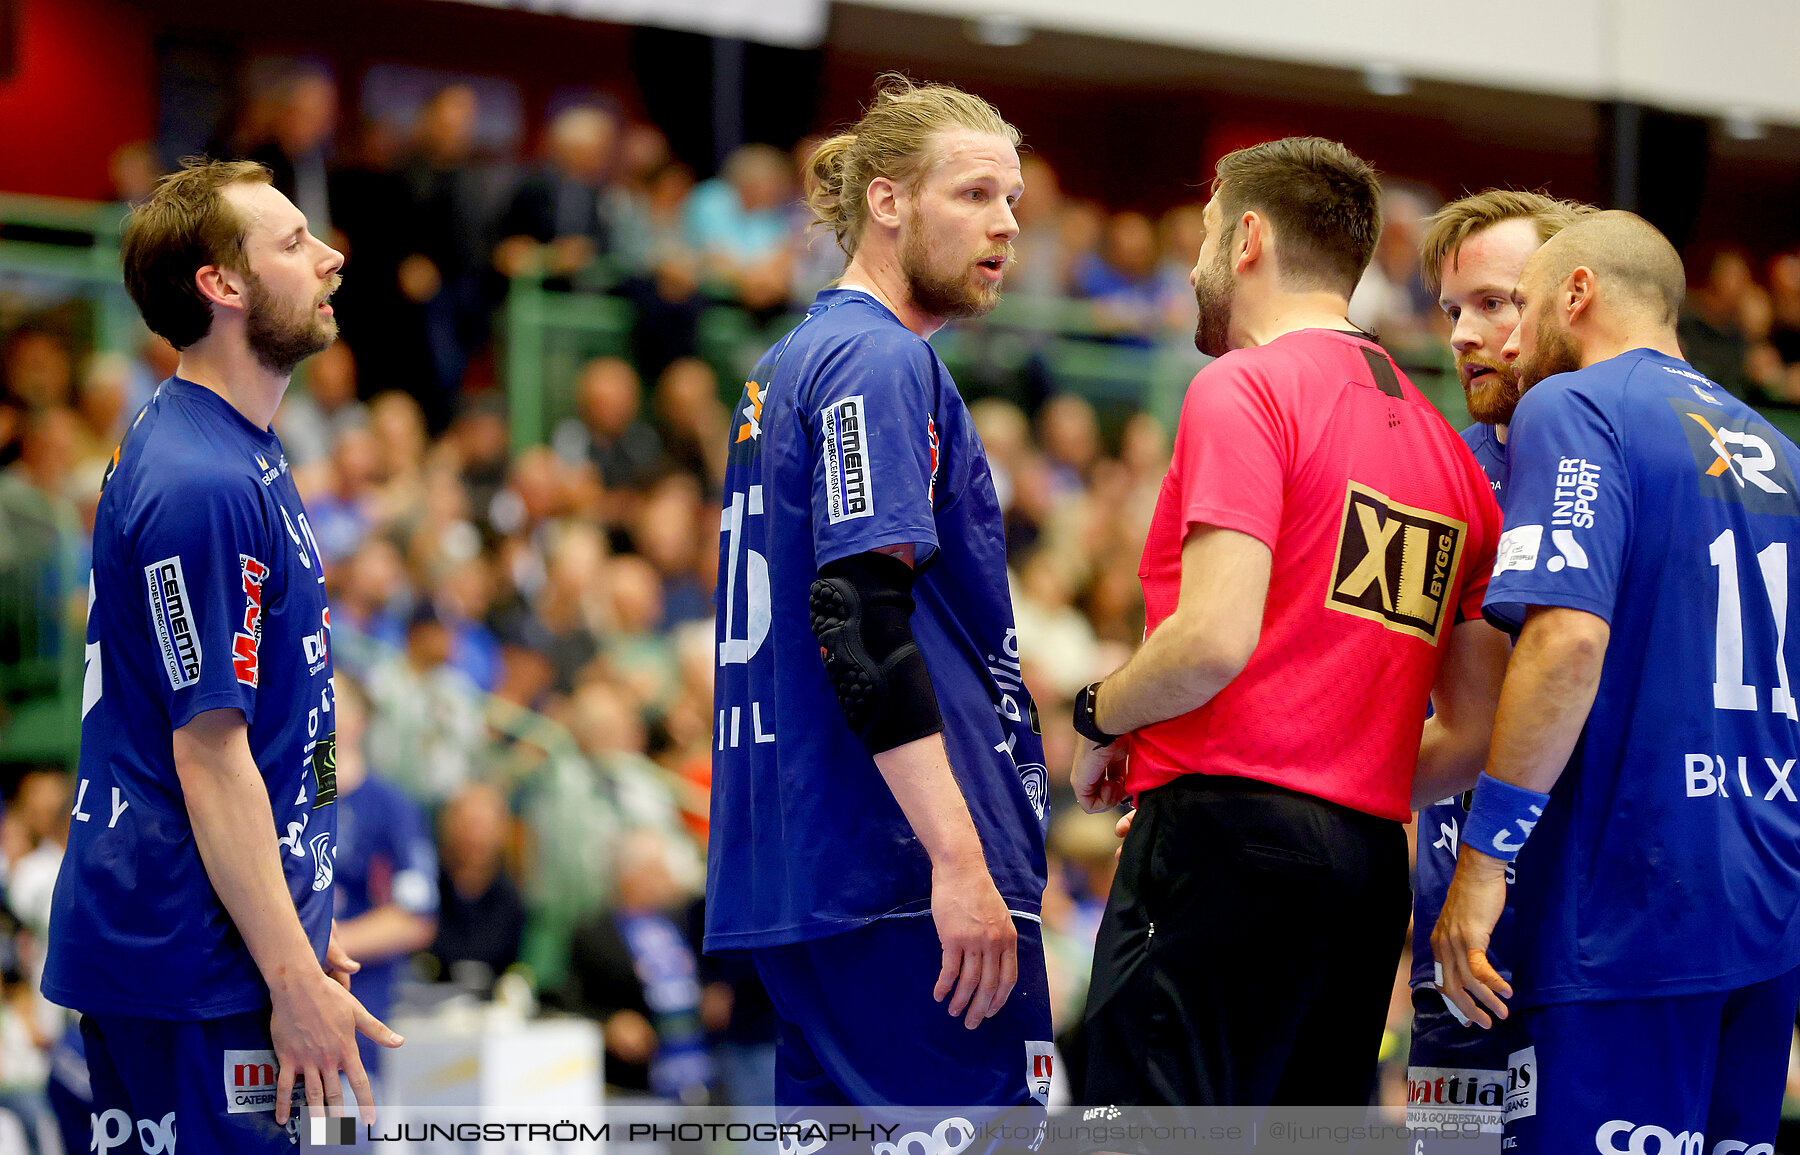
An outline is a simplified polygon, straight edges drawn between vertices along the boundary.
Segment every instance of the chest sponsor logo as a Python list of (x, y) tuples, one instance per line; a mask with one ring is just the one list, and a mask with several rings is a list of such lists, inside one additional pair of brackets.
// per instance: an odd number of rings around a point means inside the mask
[(1536, 1115), (1536, 1092), (1540, 1080), (1534, 1045), (1512, 1053), (1508, 1058), (1507, 1088), (1502, 1120), (1509, 1124), (1520, 1119)]
[(1453, 597), (1467, 530), (1466, 523), (1432, 511), (1395, 502), (1373, 489), (1353, 481), (1348, 483), (1331, 583), (1324, 602), (1327, 608), (1376, 622), (1385, 628), (1437, 644), (1448, 616), (1447, 606)]
[(857, 395), (842, 399), (821, 410), (822, 436), (826, 481), (828, 518), (831, 524), (874, 515), (873, 494), (863, 396)]
[(1781, 439), (1770, 426), (1754, 418), (1731, 417), (1722, 411), (1710, 411), (1687, 402), (1671, 401), (1695, 461), (1700, 491), (1715, 498), (1744, 505), (1752, 512), (1794, 515), (1796, 511), (1796, 488), (1792, 471), (1780, 448)]
[(240, 582), (245, 601), (240, 630), (233, 637), (232, 659), (234, 675), (239, 683), (255, 688), (259, 685), (260, 667), (260, 644), (262, 637), (264, 605), (264, 585), (269, 573), (268, 565), (249, 555), (240, 555)]
[(161, 662), (173, 690), (179, 690), (198, 682), (201, 670), (202, 657), (191, 605), (179, 555), (152, 563), (144, 568), (152, 627), (156, 635)]

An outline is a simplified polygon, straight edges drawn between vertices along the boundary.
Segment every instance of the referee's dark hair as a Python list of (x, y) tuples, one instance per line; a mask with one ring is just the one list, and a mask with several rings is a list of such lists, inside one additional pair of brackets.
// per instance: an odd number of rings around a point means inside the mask
[(1243, 212), (1253, 210), (1271, 221), (1284, 286), (1293, 289), (1317, 289), (1351, 295), (1373, 254), (1382, 229), (1381, 192), (1376, 171), (1343, 144), (1317, 137), (1289, 137), (1230, 152), (1216, 165), (1214, 191), (1224, 221), (1219, 250), (1224, 251)]
[(180, 169), (161, 178), (151, 196), (132, 210), (123, 229), (121, 255), (125, 285), (149, 328), (181, 351), (208, 335), (212, 321), (211, 305), (195, 283), (198, 269), (211, 265), (248, 273), (243, 250), (247, 224), (221, 193), (226, 186), (241, 182), (273, 183), (269, 168), (252, 161), (214, 161), (189, 157)]

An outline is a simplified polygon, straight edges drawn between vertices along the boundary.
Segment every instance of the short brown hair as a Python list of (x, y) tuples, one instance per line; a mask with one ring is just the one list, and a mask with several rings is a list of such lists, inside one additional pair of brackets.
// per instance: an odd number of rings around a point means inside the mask
[(1463, 244), (1485, 230), (1511, 220), (1528, 220), (1537, 231), (1541, 244), (1581, 217), (1596, 212), (1593, 206), (1573, 201), (1553, 198), (1543, 193), (1503, 189), (1491, 189), (1451, 202), (1428, 219), (1426, 232), (1421, 242), (1421, 281), (1434, 300), (1442, 289), (1442, 267), (1445, 259), (1455, 259)]
[(984, 99), (946, 84), (916, 84), (904, 75), (889, 72), (879, 79), (873, 100), (855, 127), (822, 141), (806, 162), (805, 200), (817, 223), (831, 229), (846, 255), (855, 255), (867, 217), (867, 189), (873, 180), (885, 177), (910, 190), (930, 168), (935, 158), (932, 142), (937, 133), (958, 127), (1001, 136), (1017, 147), (1021, 135)]
[(1381, 230), (1380, 191), (1376, 170), (1341, 143), (1316, 137), (1290, 137), (1227, 153), (1216, 165), (1214, 191), (1224, 222), (1223, 246), (1244, 211), (1256, 211), (1271, 220), (1284, 283), (1295, 288), (1319, 288), (1350, 296), (1371, 259)]
[(272, 183), (272, 173), (265, 165), (248, 161), (213, 161), (189, 157), (180, 169), (161, 178), (151, 196), (132, 210), (124, 226), (121, 255), (125, 283), (147, 326), (179, 351), (206, 337), (212, 322), (211, 306), (194, 281), (198, 269), (210, 265), (247, 272), (244, 251), (246, 223), (222, 195), (223, 188), (236, 183)]

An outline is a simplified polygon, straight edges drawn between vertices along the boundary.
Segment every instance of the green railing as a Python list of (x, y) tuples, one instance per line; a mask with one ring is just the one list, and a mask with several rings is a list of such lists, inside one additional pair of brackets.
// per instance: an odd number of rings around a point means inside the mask
[(32, 278), (67, 286), (67, 297), (84, 299), (92, 309), (94, 346), (102, 351), (124, 351), (132, 347), (141, 328), (134, 308), (123, 288), (119, 260), (119, 238), (124, 216), (123, 206), (59, 198), (0, 193), (0, 274)]

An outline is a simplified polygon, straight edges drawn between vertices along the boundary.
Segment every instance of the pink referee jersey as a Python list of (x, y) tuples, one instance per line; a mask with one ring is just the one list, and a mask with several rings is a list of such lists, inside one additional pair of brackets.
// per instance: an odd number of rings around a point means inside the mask
[(1140, 567), (1150, 632), (1178, 605), (1183, 542), (1197, 526), (1243, 531), (1271, 547), (1273, 564), (1259, 643), (1244, 670), (1203, 707), (1130, 734), (1128, 786), (1135, 796), (1191, 771), (1254, 778), (1400, 822), (1410, 816), (1410, 787), (1429, 694), (1451, 626), (1479, 616), (1500, 529), (1500, 513), (1487, 480), (1464, 441), (1374, 342), (1350, 333), (1314, 328), (1285, 335), (1266, 345), (1233, 351), (1202, 370), (1188, 389), (1168, 475), (1162, 486)]

